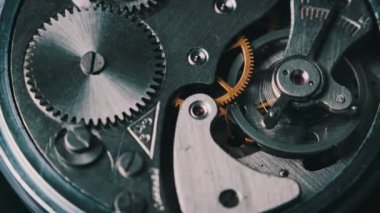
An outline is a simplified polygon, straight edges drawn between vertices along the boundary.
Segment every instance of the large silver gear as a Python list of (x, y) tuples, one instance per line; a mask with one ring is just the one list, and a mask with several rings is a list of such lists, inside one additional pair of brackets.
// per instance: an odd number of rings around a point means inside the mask
[(26, 52), (24, 71), (27, 85), (31, 96), (35, 101), (46, 113), (70, 122), (82, 122), (95, 125), (111, 123), (131, 117), (148, 104), (159, 88), (165, 72), (165, 58), (163, 50), (158, 38), (151, 28), (144, 22), (133, 16), (126, 17), (114, 8), (94, 6), (88, 9), (82, 10), (74, 7), (71, 11), (66, 10), (63, 14), (59, 14), (43, 25), (33, 37)]

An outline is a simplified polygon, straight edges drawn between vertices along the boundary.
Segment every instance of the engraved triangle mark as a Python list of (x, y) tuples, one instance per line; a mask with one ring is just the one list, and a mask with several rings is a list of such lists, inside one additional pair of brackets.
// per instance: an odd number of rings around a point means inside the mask
[(147, 154), (152, 160), (154, 156), (156, 136), (157, 124), (160, 105), (160, 103), (159, 102), (156, 106), (136, 121), (130, 125), (127, 129), (133, 137)]

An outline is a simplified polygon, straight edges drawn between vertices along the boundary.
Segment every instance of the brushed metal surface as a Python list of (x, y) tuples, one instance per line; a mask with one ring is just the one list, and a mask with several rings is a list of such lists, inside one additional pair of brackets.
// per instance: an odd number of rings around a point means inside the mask
[[(288, 178), (282, 178), (264, 174), (258, 172), (250, 169), (234, 159), (222, 150), (214, 141), (210, 133), (210, 125), (217, 113), (217, 107), (215, 103), (209, 96), (203, 95), (194, 95), (187, 99), (182, 106), (178, 116), (174, 147), (174, 171), (176, 188), (181, 209), (184, 213), (191, 212), (260, 212), (269, 210), (296, 199), (300, 193), (299, 185), (294, 181)], [(222, 191), (231, 189), (237, 192), (239, 199), (239, 204), (233, 208), (225, 208), (219, 201), (219, 196)], [(209, 114), (203, 120), (199, 119), (195, 119), (190, 115), (189, 111), (191, 104), (197, 102), (203, 102)]]

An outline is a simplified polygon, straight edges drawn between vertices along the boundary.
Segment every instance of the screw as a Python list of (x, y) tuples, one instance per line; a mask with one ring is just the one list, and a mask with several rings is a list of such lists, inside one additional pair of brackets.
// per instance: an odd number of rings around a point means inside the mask
[(146, 201), (141, 195), (126, 191), (128, 192), (123, 192), (118, 195), (117, 196), (114, 201), (114, 204), (115, 212), (134, 212), (139, 213), (144, 212), (145, 209), (147, 204)]
[(191, 50), (190, 51), (188, 55), (188, 61), (191, 65), (195, 65), (199, 66), (203, 65), (208, 62), (209, 57), (208, 53), (205, 49), (201, 48), (195, 48)]
[(227, 208), (231, 208), (236, 207), (239, 203), (239, 199), (238, 195), (235, 190), (229, 189), (227, 189), (220, 193), (219, 197), (219, 201), (223, 206)]
[(270, 110), (268, 114), (270, 118), (274, 118), (276, 115), (277, 114), (275, 110)]
[(289, 171), (285, 169), (281, 169), (279, 173), (280, 176), (283, 177), (288, 177), (289, 175)]
[(218, 14), (228, 14), (236, 10), (237, 6), (236, 0), (217, 0), (215, 5), (215, 9)]
[(351, 114), (356, 114), (358, 111), (358, 107), (356, 106), (351, 106), (350, 111)]
[(83, 125), (78, 124), (76, 125), (69, 125), (62, 129), (58, 132), (54, 139), (54, 146), (55, 152), (62, 161), (71, 166), (79, 167), (88, 165), (94, 162), (101, 157), (104, 150), (103, 143), (94, 131), (90, 131), (87, 127)]
[(68, 127), (68, 130), (64, 137), (64, 141), (66, 149), (67, 149), (74, 152), (85, 152), (83, 151), (90, 149), (92, 136), (91, 134), (85, 126), (81, 125), (73, 125)]
[(116, 163), (116, 167), (119, 172), (123, 177), (128, 178), (136, 175), (143, 169), (144, 165), (144, 160), (142, 156), (139, 153), (135, 152), (126, 152), (120, 156)]
[(339, 10), (341, 10), (347, 7), (350, 2), (350, 0), (330, 0), (330, 5), (335, 8)]
[(340, 104), (344, 104), (346, 101), (346, 97), (343, 95), (338, 95), (336, 101), (336, 102)]
[(198, 101), (194, 103), (190, 106), (190, 113), (193, 118), (198, 119), (203, 119), (207, 117), (208, 113), (208, 108), (204, 102)]
[(83, 72), (88, 75), (95, 75), (100, 73), (103, 69), (105, 65), (105, 58), (100, 54), (96, 52), (92, 51), (88, 52), (82, 57), (80, 65)]

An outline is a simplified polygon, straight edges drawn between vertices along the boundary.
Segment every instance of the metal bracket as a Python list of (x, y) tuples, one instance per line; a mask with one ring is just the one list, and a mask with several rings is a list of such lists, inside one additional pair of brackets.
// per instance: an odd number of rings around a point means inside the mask
[(199, 94), (190, 97), (186, 99), (180, 110), (176, 130), (174, 146), (174, 169), (175, 181), (178, 197), (182, 212), (258, 212), (267, 211), (294, 200), (299, 196), (300, 192), (298, 184), (294, 181), (288, 178), (284, 178), (267, 175), (250, 169), (231, 157), (218, 146), (212, 138), (210, 131), (210, 127), (213, 120), (217, 114), (218, 109), (213, 99), (207, 95)]

